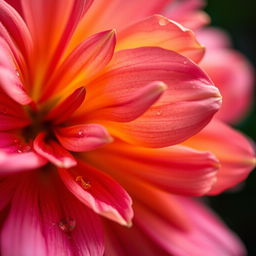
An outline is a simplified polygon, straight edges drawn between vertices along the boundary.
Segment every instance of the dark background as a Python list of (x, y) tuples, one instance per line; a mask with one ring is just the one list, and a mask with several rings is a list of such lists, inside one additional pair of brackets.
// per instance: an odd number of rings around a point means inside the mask
[[(211, 25), (223, 28), (229, 33), (232, 39), (234, 48), (245, 54), (250, 61), (254, 66), (254, 71), (256, 66), (256, 0), (208, 0), (205, 10), (211, 17), (212, 21)], [(256, 170), (254, 170), (246, 181), (232, 192), (226, 192), (216, 197), (210, 197), (209, 202), (212, 208), (219, 214), (229, 227), (233, 229), (240, 237), (242, 239), (248, 250), (248, 256), (256, 256)], [(254, 95), (254, 103), (251, 111), (243, 122), (239, 123), (236, 127), (256, 141), (256, 115), (255, 92)]]

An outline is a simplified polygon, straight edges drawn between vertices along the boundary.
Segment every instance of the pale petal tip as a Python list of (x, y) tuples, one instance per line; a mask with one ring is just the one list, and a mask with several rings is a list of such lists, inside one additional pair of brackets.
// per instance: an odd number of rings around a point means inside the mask
[(61, 161), (60, 161), (57, 163), (56, 164), (58, 167), (67, 169), (73, 167), (77, 165), (77, 162), (73, 159), (66, 158), (64, 159)]
[(163, 92), (167, 90), (168, 89), (168, 85), (165, 83), (161, 81), (158, 81), (156, 82), (157, 86), (156, 87), (159, 92)]

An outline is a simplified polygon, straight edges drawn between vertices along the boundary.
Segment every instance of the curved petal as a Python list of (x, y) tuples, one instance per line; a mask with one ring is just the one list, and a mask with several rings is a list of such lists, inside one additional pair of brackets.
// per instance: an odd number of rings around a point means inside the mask
[(155, 47), (146, 47), (120, 51), (117, 53), (105, 73), (90, 83), (87, 87), (87, 98), (86, 105), (82, 105), (80, 109), (76, 115), (82, 120), (85, 118), (87, 113), (93, 110), (117, 104), (127, 100), (140, 89), (145, 87), (149, 82), (158, 81), (162, 81), (168, 85), (168, 88), (158, 102), (155, 104), (139, 118), (129, 123), (107, 122), (101, 122), (107, 127), (110, 132), (126, 141), (148, 147), (162, 147), (176, 144), (184, 140), (198, 132), (209, 122), (213, 115), (220, 107), (221, 99), (218, 90), (204, 73), (193, 63), (188, 59), (174, 52)]
[(193, 30), (198, 29), (210, 23), (210, 18), (206, 12), (202, 11), (202, 10), (205, 5), (205, 0), (189, 0), (183, 1), (175, 0), (171, 5), (170, 3), (168, 7), (163, 10), (164, 15), (172, 19)]
[(127, 99), (122, 102), (105, 107), (102, 108), (87, 114), (89, 119), (102, 119), (120, 122), (128, 122), (133, 120), (137, 118), (147, 111), (147, 109), (157, 101), (167, 89), (168, 87), (166, 84), (160, 81), (156, 81), (151, 83), (150, 83), (144, 87), (135, 92), (135, 95), (131, 95), (129, 99)]
[[(1, 236), (1, 252), (3, 256), (12, 255), (19, 255), (24, 256), (33, 255), (44, 256), (65, 255), (70, 256), (75, 255), (82, 256), (99, 256), (103, 255), (103, 239), (101, 227), (96, 215), (93, 214), (87, 209), (76, 199), (70, 195), (59, 181), (55, 182), (54, 177), (42, 171), (40, 172), (21, 176), (17, 187), (16, 188), (9, 214), (4, 224)], [(46, 178), (49, 182), (44, 182)]]
[[(215, 181), (218, 168), (218, 160), (212, 155), (210, 153), (197, 151), (186, 147), (178, 146), (173, 146), (168, 148), (156, 149), (150, 149), (132, 146), (125, 143), (117, 142), (103, 148), (87, 154), (86, 159), (96, 166), (109, 173), (118, 180), (122, 180), (122, 176), (124, 176), (128, 179), (136, 179), (154, 186), (158, 187), (159, 189), (173, 193), (197, 196), (207, 193), (212, 187)], [(99, 163), (98, 159), (102, 159)]]
[(55, 165), (59, 167), (65, 168), (69, 168), (76, 165), (77, 163), (73, 156), (61, 146), (56, 142), (53, 140), (46, 141), (46, 134), (42, 131), (35, 139), (33, 143), (34, 150), (40, 155), (45, 158), (51, 162)]
[(8, 96), (9, 96), (14, 100), (20, 104), (25, 105), (29, 104), (32, 100), (25, 91), (25, 89), (17, 73), (17, 70), (9, 47), (5, 41), (0, 38), (0, 45), (1, 49), (0, 54), (0, 86)]
[(170, 20), (163, 16), (159, 15), (154, 15), (138, 22), (138, 23), (132, 25), (121, 31), (118, 35), (117, 47), (116, 48), (117, 50), (124, 49), (134, 48), (146, 46), (157, 46), (177, 52), (191, 59), (196, 62), (200, 61), (204, 54), (204, 47), (198, 43), (193, 32), (179, 24), (174, 21)]
[[(233, 123), (237, 122), (243, 118), (249, 109), (252, 104), (253, 98), (254, 75), (252, 66), (250, 64), (243, 55), (236, 51), (229, 49), (222, 48), (211, 49), (210, 47), (205, 56), (200, 64), (200, 67), (207, 72), (215, 84), (219, 89), (223, 97), (223, 104), (217, 116), (220, 119), (226, 122)], [(213, 41), (215, 40), (213, 37)]]
[(113, 140), (104, 127), (100, 125), (96, 124), (86, 124), (84, 125), (80, 125), (64, 127), (55, 129), (55, 134), (62, 146), (68, 150), (75, 152), (84, 152), (93, 150), (104, 145), (104, 144), (112, 142)]
[[(151, 15), (158, 13), (171, 1), (169, 0), (139, 0), (141, 1), (133, 0), (126, 1), (118, 0), (113, 0), (109, 1), (103, 0), (98, 0), (93, 3), (87, 14), (80, 23), (76, 32), (73, 39), (72, 44), (75, 45), (83, 40), (86, 35), (90, 35), (98, 32), (103, 30), (112, 29), (117, 29), (118, 31), (132, 23)], [(97, 22), (94, 20), (97, 19)]]
[[(111, 59), (115, 48), (116, 39), (114, 30), (107, 30), (93, 35), (84, 41), (78, 46), (74, 50), (65, 60), (62, 64), (58, 69), (55, 74), (52, 78), (44, 87), (44, 92), (41, 100), (44, 100), (51, 95), (56, 91), (60, 90), (65, 92), (68, 91), (73, 90), (77, 83), (88, 79), (88, 77), (91, 77), (105, 67)], [(71, 81), (74, 80), (75, 84)]]
[(86, 91), (84, 87), (79, 87), (81, 88), (76, 89), (73, 93), (64, 100), (56, 105), (53, 109), (51, 109), (45, 117), (45, 120), (50, 121), (51, 121), (56, 124), (62, 123), (63, 122), (67, 120), (80, 106), (84, 100), (85, 98)]
[(217, 175), (217, 180), (209, 194), (217, 194), (228, 188), (232, 187), (245, 179), (253, 169), (255, 167), (256, 163), (255, 146), (246, 138), (240, 133), (217, 120), (213, 120), (199, 133), (188, 140), (184, 142), (184, 144), (196, 149), (200, 150), (204, 150), (212, 152), (220, 161), (220, 170)]
[(11, 5), (7, 4), (5, 0), (0, 0), (0, 18), (1, 22), (7, 30), (17, 46), (19, 47), (20, 51), (24, 53), (28, 56), (28, 54), (31, 50), (32, 46), (32, 41), (30, 33), (28, 28), (24, 21), (18, 13)]
[(108, 176), (102, 172), (84, 163), (80, 162), (78, 166), (74, 168), (68, 170), (64, 169), (59, 169), (58, 171), (61, 178), (69, 190), (82, 202), (86, 205), (91, 208), (97, 213), (117, 222), (122, 225), (131, 225), (131, 220), (133, 216), (133, 211), (131, 205), (132, 204), (131, 199), (125, 190), (117, 183)]
[(210, 256), (222, 255), (237, 256), (243, 256), (246, 254), (243, 246), (237, 237), (232, 233), (208, 210), (198, 203), (187, 198), (176, 197), (176, 200), (183, 209), (183, 214), (188, 216), (188, 225), (187, 230), (183, 230), (177, 229), (173, 226), (165, 219), (149, 210), (141, 204), (135, 206), (136, 213), (135, 220), (135, 225), (137, 225), (152, 239), (164, 249), (172, 255), (187, 256), (205, 256), (205, 252)]

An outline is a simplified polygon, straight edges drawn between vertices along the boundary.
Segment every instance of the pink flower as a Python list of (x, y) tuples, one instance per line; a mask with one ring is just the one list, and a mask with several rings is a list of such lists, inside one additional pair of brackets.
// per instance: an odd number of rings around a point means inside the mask
[[(204, 49), (197, 41), (192, 31), (160, 15), (152, 15), (163, 9), (169, 1), (126, 1), (114, 0), (110, 2), (77, 0), (17, 0), (7, 1), (0, 0), (0, 99), (0, 159), (1, 181), (0, 185), (1, 233), (1, 256), (58, 255), (138, 255), (142, 253), (146, 255), (203, 255), (209, 250), (215, 255), (226, 253), (230, 255), (243, 255), (243, 249), (238, 240), (232, 235), (202, 207), (183, 196), (198, 196), (222, 190), (234, 183), (222, 180), (217, 154), (184, 145), (178, 145), (199, 132), (206, 126), (220, 106), (220, 94), (209, 78), (196, 64), (203, 57)], [(254, 153), (247, 141), (242, 138), (242, 150), (238, 149), (239, 162), (231, 162), (236, 166), (246, 159), (250, 164), (240, 170), (245, 177), (254, 164)], [(135, 210), (134, 226), (128, 231), (126, 226), (131, 226)], [(227, 141), (232, 150), (236, 151), (237, 146)], [(191, 219), (186, 222), (188, 211)]]

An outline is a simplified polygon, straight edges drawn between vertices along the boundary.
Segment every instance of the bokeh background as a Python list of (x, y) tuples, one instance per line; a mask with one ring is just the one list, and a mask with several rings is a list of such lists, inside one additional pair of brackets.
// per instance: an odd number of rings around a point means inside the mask
[[(242, 184), (234, 189), (216, 197), (209, 197), (209, 205), (219, 214), (229, 227), (239, 234), (240, 237), (246, 246), (248, 251), (248, 256), (256, 256), (256, 170), (254, 170), (246, 181)], [(250, 61), (253, 64), (255, 72), (256, 62), (256, 0), (208, 0), (205, 10), (210, 15), (212, 20), (211, 25), (222, 28), (229, 33), (233, 42), (233, 47), (243, 53)], [(254, 91), (254, 101), (251, 110), (243, 121), (235, 127), (240, 130), (255, 141), (256, 141), (256, 103), (255, 90)], [(256, 90), (256, 81), (255, 83), (255, 88)]]

